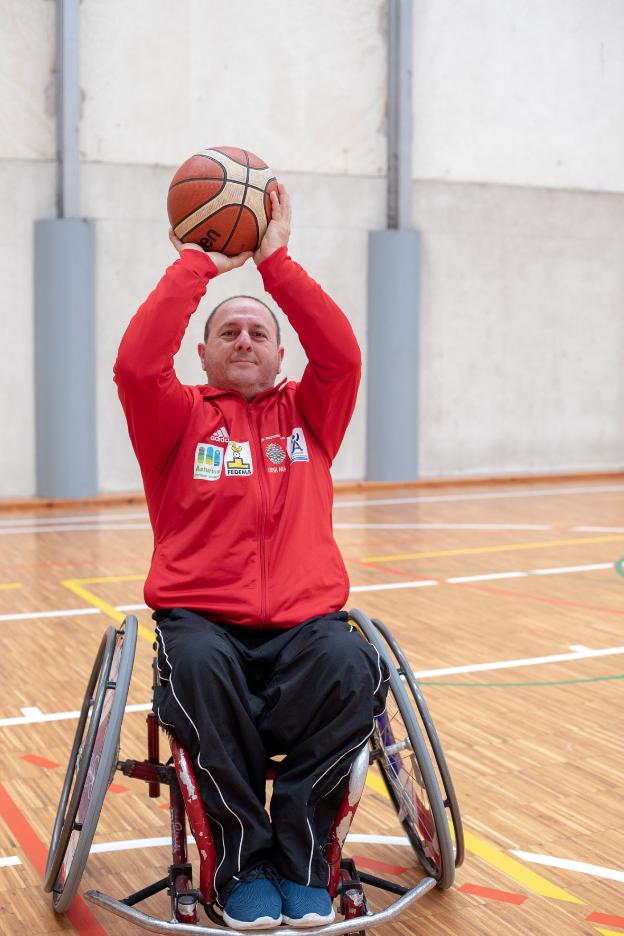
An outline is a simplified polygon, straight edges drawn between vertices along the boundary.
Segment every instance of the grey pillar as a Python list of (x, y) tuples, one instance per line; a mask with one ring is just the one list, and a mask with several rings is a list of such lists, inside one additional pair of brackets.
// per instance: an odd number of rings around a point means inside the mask
[(93, 496), (97, 491), (95, 368), (94, 228), (92, 222), (76, 219), (45, 219), (35, 222), (35, 320), (34, 339), (35, 351), (36, 465), (37, 495), (48, 498), (70, 498)]
[(369, 232), (367, 430), (367, 479), (378, 481), (413, 481), (418, 475), (419, 296), (420, 286), (420, 234), (413, 230), (381, 230)]
[(97, 494), (97, 480), (95, 383), (96, 379), (94, 275), (95, 259), (94, 224), (80, 218), (80, 165), (79, 142), (80, 106), (79, 75), (79, 0), (56, 0), (57, 218), (35, 221), (35, 326), (34, 330), (35, 364), (36, 491), (38, 496), (49, 498), (77, 498)]
[(379, 481), (409, 481), (418, 477), (418, 419), (420, 263), (420, 236), (412, 227), (412, 0), (388, 0), (388, 133), (387, 230), (370, 231), (368, 247), (368, 326), (367, 480)]

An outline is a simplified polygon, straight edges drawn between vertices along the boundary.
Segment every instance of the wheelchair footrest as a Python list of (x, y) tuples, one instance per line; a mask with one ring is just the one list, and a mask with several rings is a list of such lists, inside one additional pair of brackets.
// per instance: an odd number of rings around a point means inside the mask
[[(174, 936), (225, 936), (249, 936), (249, 931), (230, 928), (224, 931), (223, 927), (195, 925), (163, 921), (150, 916), (100, 892), (92, 890), (86, 892), (85, 897), (89, 902), (111, 912), (149, 932), (174, 934)], [(385, 909), (359, 918), (360, 923), (353, 919), (346, 919), (323, 926), (307, 928), (305, 932), (306, 936), (345, 936), (361, 925), (366, 931), (390, 922), (401, 914), (413, 903), (422, 897), (436, 886), (436, 880), (430, 877), (425, 877), (406, 893)], [(276, 929), (262, 930), (262, 936), (302, 936), (302, 930), (282, 925)]]

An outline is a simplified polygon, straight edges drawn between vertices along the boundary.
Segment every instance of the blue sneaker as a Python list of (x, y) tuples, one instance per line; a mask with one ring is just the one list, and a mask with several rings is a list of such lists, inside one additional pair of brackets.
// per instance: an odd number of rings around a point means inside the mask
[(333, 922), (335, 914), (329, 894), (326, 888), (306, 886), (289, 880), (285, 878), (279, 878), (279, 886), (282, 897), (282, 916), (284, 923), (297, 927), (305, 928)]
[(251, 872), (248, 877), (235, 885), (226, 899), (223, 914), (223, 920), (228, 926), (238, 929), (264, 929), (279, 926), (282, 921), (282, 901), (280, 893), (270, 878), (270, 869), (258, 868)]

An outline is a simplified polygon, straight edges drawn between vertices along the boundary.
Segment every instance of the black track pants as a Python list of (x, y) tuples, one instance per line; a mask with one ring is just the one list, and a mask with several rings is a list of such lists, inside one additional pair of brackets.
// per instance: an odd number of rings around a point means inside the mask
[[(308, 621), (289, 630), (257, 630), (213, 623), (186, 608), (155, 613), (161, 683), (155, 694), (154, 709), (162, 722), (172, 730), (191, 755), (217, 850), (215, 885), (221, 903), (236, 880), (257, 865), (268, 860), (290, 880), (315, 886), (328, 885), (328, 866), (321, 852), (344, 792), (351, 763), (372, 732), (373, 716), (383, 710), (387, 688), (387, 670), (377, 651), (351, 627), (344, 612)], [(274, 783), (270, 819), (265, 809), (265, 779), (267, 755), (285, 754)]]

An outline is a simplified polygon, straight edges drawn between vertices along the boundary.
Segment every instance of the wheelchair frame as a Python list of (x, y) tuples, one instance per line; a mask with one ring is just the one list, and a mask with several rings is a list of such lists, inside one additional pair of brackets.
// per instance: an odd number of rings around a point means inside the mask
[[(351, 622), (385, 659), (390, 673), (387, 709), (377, 718), (369, 744), (362, 749), (352, 765), (348, 786), (324, 850), (330, 869), (329, 894), (340, 899), (341, 921), (304, 930), (311, 936), (364, 935), (367, 930), (391, 921), (435, 886), (448, 889), (464, 856), (463, 831), (457, 800), (443, 752), (420, 689), (399, 646), (383, 623), (354, 608), (349, 614)], [(247, 936), (249, 931), (225, 927), (214, 907), (215, 849), (189, 755), (174, 737), (169, 736), (172, 758), (165, 764), (160, 759), (159, 718), (151, 711), (147, 716), (147, 759), (119, 761), (119, 738), (135, 652), (138, 620), (130, 614), (118, 630), (109, 626), (102, 640), (86, 690), (54, 826), (46, 870), (45, 890), (52, 892), (54, 908), (60, 913), (68, 909), (80, 883), (105, 794), (116, 770), (147, 783), (150, 797), (160, 797), (161, 785), (169, 786), (172, 857), (167, 876), (119, 901), (94, 889), (84, 894), (87, 900), (150, 932), (215, 936)], [(426, 876), (410, 888), (358, 870), (352, 859), (342, 859), (342, 849), (363, 791), (369, 765), (377, 762), (391, 801)], [(166, 889), (171, 900), (171, 920), (159, 920), (134, 908), (136, 904)], [(368, 911), (364, 883), (399, 897), (390, 906), (374, 914)], [(191, 864), (188, 859), (187, 818), (200, 855), (199, 888), (193, 888)], [(261, 932), (266, 936), (301, 936), (301, 928), (281, 927)], [(198, 924), (197, 905), (201, 903), (214, 927)], [(272, 779), (277, 765), (269, 761), (267, 779)], [(414, 712), (405, 683), (417, 708)], [(154, 686), (158, 677), (154, 660)]]

